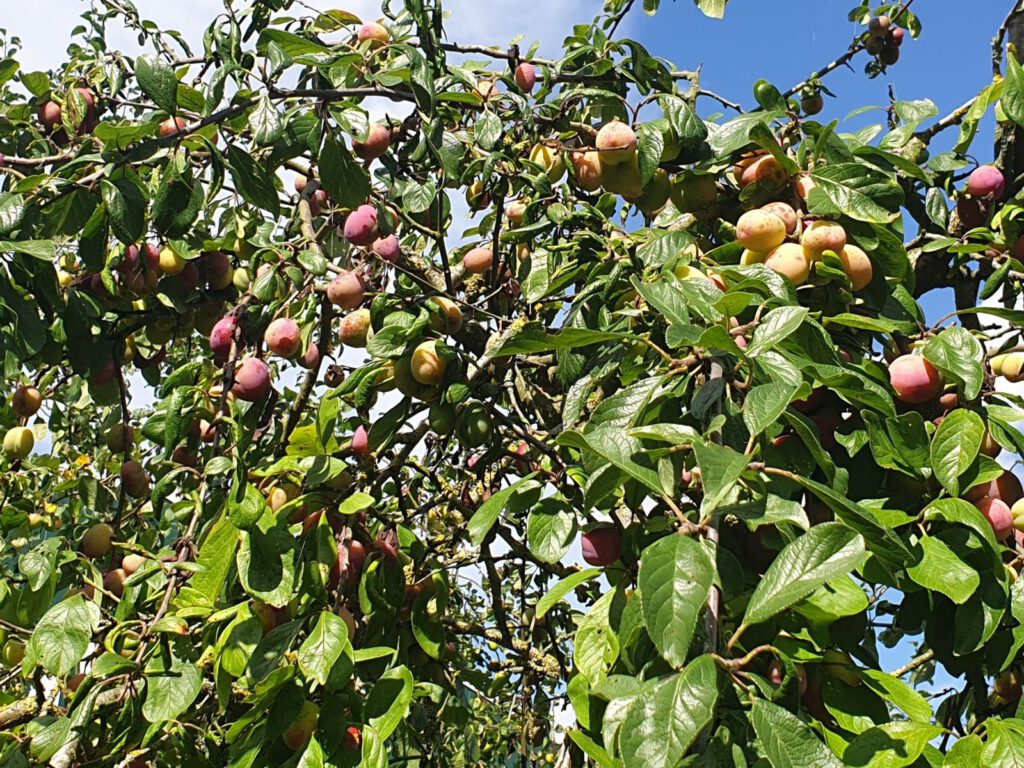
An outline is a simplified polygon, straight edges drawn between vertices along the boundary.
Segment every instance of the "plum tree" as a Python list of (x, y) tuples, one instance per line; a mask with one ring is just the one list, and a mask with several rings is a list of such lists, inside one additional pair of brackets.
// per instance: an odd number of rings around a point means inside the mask
[[(639, 7), (660, 19), (669, 3), (608, 1), (594, 22), (551, 31), (544, 49), (509, 27), (500, 3), (467, 27), (446, 4), (396, 0), (370, 16), (288, 0), (237, 0), (193, 39), (164, 30), (126, 3), (93, 3), (63, 57), (31, 68), (10, 34), (0, 69), (0, 224), (6, 389), (0, 628), (8, 669), (0, 686), (0, 766), (452, 764), (496, 765), (871, 764), (892, 753), (903, 763), (1008, 765), (1024, 748), (1019, 702), (1019, 576), (1024, 555), (1024, 490), (1019, 482), (1022, 270), (1024, 251), (1024, 82), (1015, 59), (1024, 44), (1024, 13), (999, 9), (987, 75), (972, 88), (936, 68), (937, 93), (906, 86), (892, 68), (926, 27), (915, 2), (860, 3), (842, 20), (855, 34), (796, 83), (767, 83), (752, 57), (753, 97), (709, 91), (714, 74), (692, 57), (689, 22), (658, 51), (629, 36)], [(860, 64), (888, 99), (885, 113), (866, 111), (831, 89), (834, 73)], [(764, 42), (723, 24), (699, 27), (708, 44), (747, 51)], [(673, 6), (676, 17), (729, 11), (722, 0)], [(809, 29), (804, 15), (790, 15), (790, 43)], [(825, 98), (852, 121), (821, 119)]]

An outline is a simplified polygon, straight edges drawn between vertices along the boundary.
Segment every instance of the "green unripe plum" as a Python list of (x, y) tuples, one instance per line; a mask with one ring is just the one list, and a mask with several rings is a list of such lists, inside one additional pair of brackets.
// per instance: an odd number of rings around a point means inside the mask
[(663, 169), (657, 169), (654, 175), (644, 188), (642, 194), (631, 201), (638, 209), (647, 214), (653, 214), (662, 208), (668, 201), (671, 190), (671, 183), (667, 174)]
[(459, 427), (459, 438), (464, 445), (470, 448), (477, 448), (490, 441), (492, 433), (492, 421), (490, 415), (482, 403), (472, 403), (465, 408)]
[(107, 432), (105, 440), (108, 449), (113, 453), (122, 453), (128, 448), (134, 445), (135, 439), (134, 430), (132, 426), (121, 423), (115, 423)]
[(635, 198), (641, 196), (644, 191), (642, 176), (636, 156), (620, 163), (609, 165), (602, 154), (600, 158), (603, 165), (602, 173), (603, 185), (606, 191), (628, 198)]
[(21, 643), (12, 639), (8, 639), (4, 644), (2, 650), (0, 650), (0, 658), (5, 666), (12, 668), (21, 664), (25, 654), (25, 646)]
[(704, 173), (685, 172), (675, 178), (671, 189), (670, 198), (678, 211), (683, 212), (695, 212), (706, 208), (716, 202), (718, 194), (715, 175)]
[(104, 557), (111, 551), (114, 534), (113, 528), (104, 522), (90, 527), (83, 536), (80, 546), (81, 553), (91, 559), (98, 559)]
[(5, 435), (3, 443), (4, 452), (12, 459), (17, 460), (23, 459), (30, 454), (34, 446), (34, 435), (31, 429), (27, 427), (20, 426), (9, 429)]
[(456, 412), (455, 407), (450, 404), (444, 403), (439, 403), (434, 405), (429, 409), (428, 416), (428, 422), (432, 430), (438, 434), (442, 435), (450, 433), (454, 427), (456, 422)]

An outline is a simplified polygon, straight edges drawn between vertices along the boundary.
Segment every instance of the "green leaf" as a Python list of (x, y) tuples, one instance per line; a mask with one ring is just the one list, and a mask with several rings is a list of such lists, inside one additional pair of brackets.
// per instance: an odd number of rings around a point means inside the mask
[(136, 243), (145, 233), (145, 218), (147, 199), (135, 183), (127, 179), (121, 179), (114, 182), (103, 180), (101, 184), (102, 196), (106, 206), (112, 230), (117, 238), (126, 245)]
[(370, 190), (370, 181), (366, 171), (355, 159), (345, 145), (329, 135), (326, 139), (320, 157), (320, 181), (334, 202), (341, 207), (353, 209), (367, 202)]
[(352, 652), (346, 622), (338, 615), (329, 611), (322, 611), (317, 624), (298, 650), (298, 663), (300, 669), (306, 677), (314, 680), (322, 686), (326, 684), (330, 672), (335, 663), (345, 651)]
[(902, 768), (916, 761), (930, 741), (944, 732), (943, 728), (932, 724), (909, 721), (897, 721), (870, 728), (859, 735), (849, 743), (843, 754), (843, 763), (848, 766), (863, 766), (873, 768)]
[(931, 706), (926, 698), (909, 684), (894, 676), (881, 671), (869, 668), (863, 668), (857, 673), (865, 683), (883, 697), (898, 707), (912, 720), (925, 723), (929, 723), (933, 715)]
[(532, 474), (524, 478), (492, 495), (489, 499), (479, 506), (468, 523), (468, 531), (470, 539), (474, 545), (479, 546), (484, 540), (511, 499), (518, 494), (536, 488), (538, 484), (533, 479), (534, 475)]
[(996, 768), (1019, 768), (1024, 765), (1024, 727), (1019, 719), (1001, 720), (997, 718), (990, 718), (985, 722), (987, 739), (982, 759), (972, 765)]
[(233, 144), (228, 148), (227, 163), (231, 169), (236, 188), (242, 198), (253, 205), (268, 211), (274, 217), (278, 216), (281, 208), (274, 176), (266, 169), (265, 165), (258, 163), (248, 152)]
[(172, 655), (169, 666), (166, 660), (167, 652), (156, 655), (146, 668), (146, 696), (142, 708), (143, 715), (151, 724), (175, 719), (192, 705), (202, 688), (203, 675), (196, 665)]
[(951, 496), (960, 495), (959, 479), (975, 460), (978, 455), (985, 433), (985, 424), (979, 415), (967, 409), (959, 408), (947, 414), (932, 439), (930, 455), (931, 465), (936, 477)]
[(808, 313), (807, 308), (795, 306), (784, 306), (773, 309), (766, 313), (754, 330), (751, 342), (747, 349), (747, 357), (754, 357), (777, 346), (786, 338), (801, 326)]
[(99, 608), (95, 603), (86, 601), (81, 595), (75, 595), (51, 607), (38, 621), (31, 638), (32, 654), (47, 671), (58, 677), (75, 672), (79, 663), (87, 651), (93, 635), (99, 625), (101, 617)]
[(634, 699), (619, 732), (619, 750), (624, 765), (630, 768), (675, 768), (702, 731), (713, 719), (719, 693), (717, 668), (710, 656), (701, 656), (690, 663), (684, 671), (661, 681)]
[(743, 621), (743, 627), (766, 621), (808, 595), (824, 583), (840, 575), (849, 573), (861, 563), (865, 554), (864, 537), (839, 523), (827, 523), (816, 526), (786, 546), (773, 562), (755, 589), (747, 606)]
[(593, 685), (603, 680), (618, 657), (620, 648), (618, 636), (614, 628), (618, 623), (625, 597), (622, 588), (617, 588), (603, 594), (579, 622), (575, 638), (573, 657), (576, 667)]
[(659, 540), (645, 549), (641, 557), (638, 580), (643, 616), (651, 639), (663, 658), (675, 667), (680, 668), (685, 664), (699, 616), (703, 608), (715, 577), (715, 566), (704, 547), (696, 540), (688, 536), (672, 534)]
[(56, 260), (56, 251), (54, 242), (51, 240), (21, 240), (19, 241), (0, 241), (0, 252), (8, 253), (13, 252), (22, 253), (32, 257), (43, 261), (52, 262)]
[(518, 333), (511, 336), (492, 351), (494, 357), (501, 357), (526, 354), (535, 354), (559, 350), (568, 350), (608, 341), (637, 341), (638, 338), (630, 334), (606, 332), (579, 328), (565, 328), (555, 333), (549, 333), (545, 327), (537, 323), (529, 323)]
[(296, 576), (294, 542), (287, 528), (279, 525), (265, 532), (258, 529), (242, 533), (240, 546), (236, 555), (236, 564), (243, 589), (252, 596), (276, 607), (284, 607), (292, 597)]
[(728, 0), (694, 0), (696, 5), (706, 16), (717, 19), (723, 18)]
[(970, 401), (976, 399), (980, 393), (984, 378), (982, 362), (985, 353), (980, 343), (971, 333), (961, 326), (952, 326), (946, 328), (926, 343), (923, 350), (923, 355), (946, 374), (947, 378), (961, 386), (966, 400)]
[(544, 617), (549, 610), (563, 599), (571, 592), (579, 586), (602, 575), (604, 570), (600, 568), (592, 568), (572, 573), (553, 587), (541, 598), (537, 602), (535, 608), (535, 614), (538, 620)]
[(750, 457), (725, 446), (712, 443), (696, 442), (694, 446), (694, 454), (701, 472), (701, 480), (705, 495), (701, 511), (706, 514), (717, 508), (739, 478), (749, 462)]
[(1004, 113), (1017, 125), (1024, 127), (1024, 70), (1019, 62), (1012, 52), (1008, 52), (1006, 74), (1000, 104)]
[(808, 197), (808, 204), (812, 213), (827, 216), (841, 214), (860, 221), (876, 223), (889, 223), (896, 219), (903, 200), (902, 190), (894, 179), (864, 163), (836, 163), (820, 167), (810, 174), (817, 185)]
[(159, 55), (149, 54), (138, 57), (135, 62), (135, 71), (138, 84), (141, 90), (158, 106), (165, 111), (171, 114), (175, 114), (177, 103), (177, 92), (178, 82), (173, 69)]
[(239, 539), (239, 531), (227, 518), (221, 518), (210, 530), (201, 546), (198, 559), (199, 570), (189, 582), (191, 588), (203, 596), (211, 606), (216, 604), (227, 580)]
[(980, 577), (977, 571), (964, 562), (945, 542), (938, 538), (924, 535), (918, 542), (923, 553), (917, 563), (908, 567), (907, 572), (911, 579), (925, 588), (945, 595), (958, 604), (965, 603), (980, 585)]
[(784, 708), (762, 699), (755, 699), (749, 712), (749, 719), (772, 768), (839, 768), (842, 764), (831, 751), (805, 723)]
[(377, 732), (383, 743), (390, 736), (406, 717), (413, 697), (413, 674), (404, 666), (399, 666), (386, 672), (378, 678), (366, 701), (366, 714), (369, 718), (368, 722)]
[(568, 550), (576, 531), (576, 517), (564, 499), (557, 497), (549, 497), (541, 500), (530, 513), (527, 523), (527, 540), (531, 551), (541, 562), (552, 563), (559, 562)]
[(274, 143), (281, 135), (283, 131), (283, 119), (270, 99), (268, 94), (264, 93), (260, 98), (255, 108), (249, 116), (249, 126), (253, 134), (253, 138), (256, 143), (266, 146)]
[(614, 465), (655, 492), (664, 492), (659, 476), (648, 460), (642, 464), (636, 459), (643, 457), (645, 452), (641, 441), (626, 434), (618, 424), (610, 423), (588, 431), (585, 435), (573, 430), (568, 430), (559, 435), (557, 440), (560, 445), (567, 445), (591, 452)]
[(638, 130), (638, 139), (637, 152), (642, 184), (647, 186), (659, 166), (664, 147), (664, 139), (661, 131), (657, 126), (650, 123), (642, 123)]
[(789, 385), (783, 382), (771, 382), (753, 387), (748, 393), (744, 402), (743, 419), (749, 431), (752, 436), (759, 435), (778, 420), (792, 400), (798, 388)]

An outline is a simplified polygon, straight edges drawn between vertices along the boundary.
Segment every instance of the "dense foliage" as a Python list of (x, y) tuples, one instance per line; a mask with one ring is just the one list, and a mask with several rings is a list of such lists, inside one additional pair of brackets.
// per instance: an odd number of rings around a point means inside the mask
[[(439, 0), (392, 2), (378, 23), (338, 10), (314, 15), (294, 0), (228, 1), (199, 44), (143, 21), (128, 0), (94, 0), (59, 71), (24, 72), (12, 39), (0, 64), (0, 341), (6, 386), (2, 482), (0, 766), (431, 766), (552, 764), (614, 766), (1012, 766), (1024, 763), (1024, 720), (1018, 719), (1024, 642), (1024, 491), (1009, 467), (1024, 450), (1024, 401), (1000, 383), (1024, 379), (1018, 300), (1024, 275), (1024, 70), (1004, 45), (1021, 19), (1015, 2), (993, 45), (994, 79), (964, 106), (941, 118), (932, 101), (891, 102), (884, 123), (851, 134), (819, 121), (829, 72), (849, 63), (896, 78), (903, 44), (922, 32), (910, 1), (851, 10), (862, 31), (837, 59), (786, 92), (761, 80), (748, 112), (618, 31), (634, 0), (609, 0), (599, 19), (573, 28), (558, 61), (447, 38)], [(148, 53), (131, 59), (107, 46), (113, 27), (133, 29)], [(956, 311), (926, 318), (919, 298), (952, 287)], [(994, 110), (998, 123), (995, 155), (975, 141), (980, 120)], [(917, 687), (938, 672), (957, 684), (930, 701)], [(696, 0), (705, 14), (722, 16), (726, 0)]]

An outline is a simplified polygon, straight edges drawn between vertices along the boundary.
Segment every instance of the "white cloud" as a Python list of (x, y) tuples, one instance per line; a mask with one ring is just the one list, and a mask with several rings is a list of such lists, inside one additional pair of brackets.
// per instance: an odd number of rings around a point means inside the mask
[[(601, 10), (601, 0), (556, 0), (544, 3), (528, 3), (521, 0), (451, 0), (446, 5), (448, 16), (446, 28), (450, 42), (508, 46), (518, 34), (523, 36), (522, 45), (524, 49), (535, 41), (540, 41), (542, 53), (550, 57), (556, 56), (564, 37), (569, 34), (574, 23), (589, 22)], [(25, 45), (21, 58), (24, 68), (29, 71), (53, 68), (62, 61), (71, 30), (81, 22), (79, 15), (90, 6), (83, 0), (48, 0), (45, 11), (39, 10), (7, 15), (0, 24), (22, 39)], [(181, 0), (171, 3), (160, 0), (135, 0), (141, 17), (155, 22), (161, 30), (178, 30), (193, 46), (200, 47), (204, 29), (216, 15), (223, 12), (221, 0)], [(311, 0), (306, 5), (322, 10), (343, 6), (366, 20), (380, 18), (380, 4), (375, 0), (351, 0), (343, 4), (336, 0)], [(136, 35), (111, 24), (109, 39), (110, 47), (134, 54), (138, 51)], [(292, 13), (303, 13), (301, 6), (295, 5)]]

